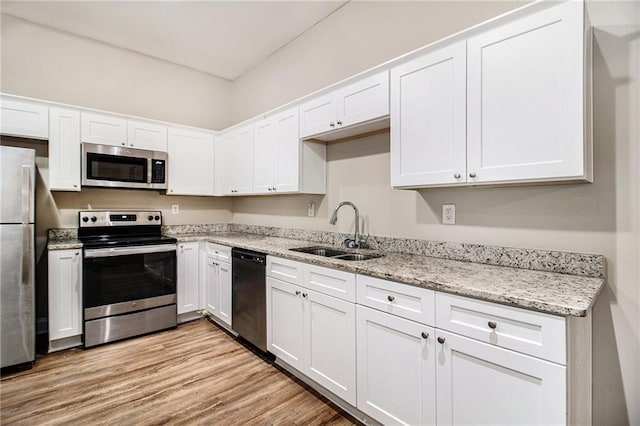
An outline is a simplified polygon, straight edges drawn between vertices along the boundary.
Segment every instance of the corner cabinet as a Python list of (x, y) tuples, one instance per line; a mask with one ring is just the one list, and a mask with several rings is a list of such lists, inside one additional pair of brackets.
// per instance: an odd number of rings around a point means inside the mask
[(214, 157), (215, 149), (213, 132), (174, 127), (170, 127), (168, 131), (168, 184), (167, 195), (194, 195), (211, 196), (215, 194), (214, 178)]
[(592, 181), (592, 160), (590, 98), (591, 36), (583, 2), (567, 2), (496, 27), (449, 46), (428, 52), (391, 70), (391, 186), (402, 188), (468, 184), (523, 183), (553, 181)]
[(80, 345), (83, 331), (82, 322), (82, 249), (73, 249), (71, 250), (52, 250), (48, 252), (48, 312), (49, 334), (49, 352)]
[(254, 125), (254, 157), (260, 161), (254, 161), (253, 179), (254, 177), (253, 190), (255, 194), (297, 193), (312, 193), (321, 194), (326, 192), (326, 145), (312, 142), (300, 141), (299, 136), (299, 124), (298, 109), (294, 108), (280, 114), (261, 120)]
[(49, 187), (51, 190), (70, 191), (81, 191), (81, 153), (80, 130), (80, 112), (77, 110), (54, 107), (50, 107), (49, 112), (50, 133), (49, 138)]

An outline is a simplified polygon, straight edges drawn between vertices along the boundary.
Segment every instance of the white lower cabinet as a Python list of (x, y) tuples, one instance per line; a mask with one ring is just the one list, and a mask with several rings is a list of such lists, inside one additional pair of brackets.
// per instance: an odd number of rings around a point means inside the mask
[(437, 359), (437, 424), (444, 425), (552, 425), (567, 424), (566, 388), (566, 367), (454, 334), (438, 330), (435, 355)]
[(289, 365), (300, 371), (304, 369), (303, 359), (304, 343), (304, 302), (302, 296), (302, 287), (281, 281), (267, 276), (267, 308), (268, 316), (267, 321), (268, 325), (267, 330), (268, 350)]
[(199, 242), (185, 242), (178, 244), (177, 257), (177, 313), (182, 314), (199, 310)]
[(357, 395), (357, 408), (383, 424), (431, 425), (436, 423), (436, 354), (434, 329), (419, 323), (361, 306), (357, 306)]
[(215, 254), (207, 254), (206, 258), (205, 277), (205, 308), (209, 313), (228, 325), (230, 328), (232, 319), (231, 312), (231, 294), (232, 286), (231, 263), (220, 261)]
[(340, 398), (354, 406), (356, 402), (356, 354), (355, 325), (355, 304), (316, 292), (303, 287), (282, 281), (271, 277), (267, 277), (268, 298), (267, 302), (268, 320), (268, 350), (290, 366), (298, 370)]
[(72, 250), (54, 250), (48, 252), (48, 274), (49, 278), (48, 287), (48, 313), (50, 350), (62, 349), (69, 346), (62, 346), (54, 344), (56, 340), (69, 338), (83, 335), (82, 322), (82, 249), (74, 249)]

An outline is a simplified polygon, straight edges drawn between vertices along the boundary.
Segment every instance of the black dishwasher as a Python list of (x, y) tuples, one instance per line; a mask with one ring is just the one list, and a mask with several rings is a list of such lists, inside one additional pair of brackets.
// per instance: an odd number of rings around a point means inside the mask
[(265, 254), (237, 248), (232, 248), (232, 269), (233, 273), (232, 284), (232, 328), (240, 336), (264, 352), (267, 352), (266, 337), (266, 285), (265, 281), (266, 259)]

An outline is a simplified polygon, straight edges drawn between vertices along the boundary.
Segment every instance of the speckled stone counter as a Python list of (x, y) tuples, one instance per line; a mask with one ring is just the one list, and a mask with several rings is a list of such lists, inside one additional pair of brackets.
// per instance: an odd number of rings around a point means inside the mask
[[(205, 241), (253, 250), (289, 259), (390, 280), (408, 284), (538, 311), (567, 316), (585, 316), (595, 301), (604, 284), (604, 278), (580, 276), (475, 263), (402, 253), (382, 252), (384, 257), (363, 261), (354, 262), (291, 251), (288, 249), (307, 246), (316, 244), (308, 241), (236, 232), (220, 232), (216, 233), (173, 234), (179, 242), (196, 241)], [(373, 252), (370, 250), (357, 250), (362, 253)]]
[[(163, 233), (176, 238), (181, 242), (205, 241), (253, 250), (280, 257), (399, 282), (407, 284), (564, 316), (585, 316), (595, 301), (605, 282), (605, 258), (599, 255), (509, 248), (382, 237), (372, 237), (369, 245), (377, 250), (355, 250), (364, 253), (372, 252), (384, 254), (384, 257), (362, 261), (348, 261), (291, 251), (289, 249), (314, 245), (337, 246), (345, 235), (336, 233), (229, 224), (163, 226)], [(82, 248), (75, 229), (54, 229), (49, 231), (48, 250), (54, 250)]]
[(53, 229), (49, 230), (47, 248), (49, 250), (56, 250), (75, 249), (82, 248), (83, 244), (77, 237), (77, 229), (73, 228), (61, 228), (57, 229)]

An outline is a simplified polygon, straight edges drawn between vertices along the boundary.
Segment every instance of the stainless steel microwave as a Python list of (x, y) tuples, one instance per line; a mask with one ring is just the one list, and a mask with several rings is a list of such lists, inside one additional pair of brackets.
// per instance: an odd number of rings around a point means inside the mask
[(167, 152), (162, 152), (107, 145), (102, 145), (82, 143), (82, 186), (122, 188), (167, 189)]

